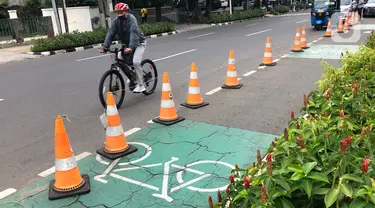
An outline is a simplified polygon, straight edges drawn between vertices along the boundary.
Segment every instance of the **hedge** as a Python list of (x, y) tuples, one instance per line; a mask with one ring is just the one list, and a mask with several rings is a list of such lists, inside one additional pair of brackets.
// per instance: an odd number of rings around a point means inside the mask
[(222, 14), (214, 13), (210, 14), (210, 15), (207, 20), (210, 23), (220, 23), (232, 21), (248, 19), (252, 18), (261, 17), (265, 15), (265, 12), (261, 9), (249, 9), (251, 10), (241, 11), (235, 11), (231, 14), (233, 15), (227, 14)]
[[(35, 40), (33, 42), (33, 46), (31, 47), (31, 51), (34, 52), (53, 51), (55, 50), (70, 49), (76, 47), (78, 47), (95, 44), (102, 43), (104, 42), (107, 31), (105, 30), (94, 30), (96, 31), (84, 32), (79, 32), (75, 31), (71, 33), (59, 35), (55, 37)], [(174, 29), (174, 23), (161, 22), (160, 23), (150, 24), (144, 24), (140, 26), (141, 29), (144, 33), (146, 35), (156, 34), (173, 31)]]
[(324, 72), (321, 78), (317, 83), (319, 88), (303, 96), (303, 106), (301, 110), (301, 116), (295, 116), (291, 110), (288, 126), (280, 136), (276, 137), (268, 149), (268, 154), (263, 162), (259, 151), (252, 153), (258, 157), (256, 162), (244, 169), (236, 167), (228, 178), (230, 183), (222, 198), (221, 203), (217, 203), (215, 207), (224, 207), (229, 202), (231, 208), (249, 207), (280, 208), (340, 207), (345, 208), (375, 208), (375, 151), (374, 147), (375, 141), (375, 66), (374, 33), (368, 39), (366, 46), (361, 45), (358, 52), (342, 54), (342, 67), (336, 68), (323, 62)]
[(290, 10), (290, 8), (289, 7), (284, 5), (279, 5), (281, 6), (277, 6), (271, 10), (271, 13), (275, 15), (284, 14), (289, 12)]

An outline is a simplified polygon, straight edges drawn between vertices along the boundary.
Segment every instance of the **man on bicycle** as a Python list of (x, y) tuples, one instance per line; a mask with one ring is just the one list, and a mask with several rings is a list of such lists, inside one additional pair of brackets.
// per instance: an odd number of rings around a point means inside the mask
[[(146, 47), (146, 39), (138, 26), (137, 19), (133, 15), (129, 13), (129, 8), (127, 4), (123, 3), (119, 3), (115, 5), (115, 12), (117, 13), (117, 17), (113, 21), (110, 29), (107, 34), (103, 47), (101, 50), (102, 54), (108, 51), (111, 45), (113, 39), (116, 34), (123, 45), (123, 48), (125, 44), (124, 53), (133, 53), (133, 64), (135, 71), (137, 75), (137, 85), (133, 92), (138, 93), (145, 91), (145, 88), (143, 80), (143, 74), (142, 70), (141, 63)], [(122, 59), (121, 53), (119, 53), (119, 58)]]

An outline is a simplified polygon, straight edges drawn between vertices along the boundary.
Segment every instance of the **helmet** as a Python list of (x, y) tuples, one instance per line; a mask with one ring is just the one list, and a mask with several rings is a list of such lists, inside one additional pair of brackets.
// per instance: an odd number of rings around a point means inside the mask
[(119, 3), (115, 5), (115, 11), (128, 11), (129, 10), (129, 6), (127, 4), (123, 3)]

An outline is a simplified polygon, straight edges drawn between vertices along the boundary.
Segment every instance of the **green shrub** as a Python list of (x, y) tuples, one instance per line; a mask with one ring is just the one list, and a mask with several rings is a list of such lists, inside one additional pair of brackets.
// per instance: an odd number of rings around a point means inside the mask
[(290, 8), (289, 7), (284, 5), (282, 5), (274, 7), (271, 11), (271, 13), (276, 15), (279, 14), (284, 14), (289, 12), (290, 10)]
[(371, 35), (369, 36), (366, 42), (366, 46), (370, 48), (375, 49), (375, 33), (372, 31)]
[(220, 23), (232, 21), (248, 19), (257, 17), (261, 17), (265, 14), (263, 10), (259, 9), (249, 9), (251, 10), (241, 11), (235, 11), (231, 14), (233, 15), (226, 14), (222, 14), (214, 13), (210, 14), (210, 15), (207, 20), (210, 23)]
[(265, 162), (263, 162), (260, 154), (255, 153), (258, 162), (244, 169), (235, 169), (231, 171), (230, 183), (223, 198), (222, 204), (215, 207), (224, 207), (229, 200), (231, 208), (249, 207), (286, 208), (334, 207), (347, 208), (375, 208), (375, 158), (374, 154), (375, 134), (374, 130), (375, 124), (375, 50), (365, 46), (360, 46), (360, 50), (355, 53), (346, 53), (342, 58), (342, 67), (335, 68), (324, 62), (324, 73), (318, 82), (319, 90), (315, 90), (304, 96), (301, 116), (294, 118), (294, 112), (291, 112), (290, 121), (282, 134), (269, 147)]
[[(31, 52), (38, 52), (58, 50), (67, 49), (94, 44), (103, 43), (107, 32), (106, 30), (102, 29), (88, 32), (77, 32), (75, 31), (71, 33), (59, 35), (55, 37), (51, 38), (40, 39), (33, 41), (33, 45), (31, 48)], [(149, 24), (144, 24), (140, 26), (141, 29), (145, 35), (149, 35), (162, 33), (167, 32), (174, 31), (174, 24), (167, 22), (159, 22), (161, 23)]]
[(175, 26), (174, 23), (168, 22), (157, 22), (159, 23), (146, 24), (148, 23), (140, 25), (140, 27), (142, 31), (144, 34), (145, 35), (159, 34), (161, 33), (174, 31), (175, 30), (174, 27)]

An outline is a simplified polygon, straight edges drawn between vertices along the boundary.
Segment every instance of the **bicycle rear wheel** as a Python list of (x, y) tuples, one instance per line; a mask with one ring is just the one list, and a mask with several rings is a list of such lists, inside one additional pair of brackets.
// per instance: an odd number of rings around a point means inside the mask
[[(120, 108), (125, 96), (125, 83), (123, 78), (119, 71), (111, 69), (107, 71), (106, 71), (102, 77), (99, 84), (99, 97), (102, 104), (104, 108), (106, 108), (106, 104), (107, 92), (109, 91), (113, 93), (115, 100), (117, 109), (118, 108)], [(105, 86), (105, 82), (108, 76), (109, 80), (109, 85)]]
[(148, 95), (152, 94), (154, 92), (157, 85), (158, 77), (157, 69), (153, 61), (149, 59), (144, 59), (141, 63), (143, 74), (143, 82), (144, 80), (146, 90), (142, 92), (143, 94)]

